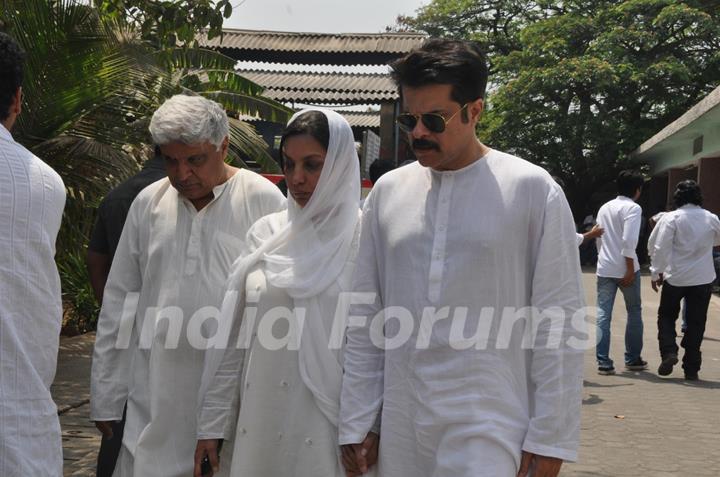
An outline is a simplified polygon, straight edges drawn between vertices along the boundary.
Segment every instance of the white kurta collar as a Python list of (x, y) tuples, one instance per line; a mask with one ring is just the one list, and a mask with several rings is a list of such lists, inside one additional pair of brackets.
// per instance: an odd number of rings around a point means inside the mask
[(1, 139), (5, 139), (9, 141), (14, 141), (14, 140), (11, 134), (7, 128), (1, 123), (0, 124), (0, 137)]
[(492, 151), (492, 149), (488, 148), (487, 152), (476, 160), (464, 167), (456, 170), (437, 170), (429, 168), (432, 173), (441, 176), (451, 176), (459, 174), (463, 174), (468, 172), (479, 165), (481, 163), (486, 162), (484, 161)]
[[(230, 183), (239, 175), (239, 171), (236, 173), (223, 183), (218, 185), (213, 188), (213, 198), (202, 210), (204, 210), (213, 203), (219, 199), (219, 198), (226, 189), (229, 183)], [(183, 202), (193, 210), (200, 212), (195, 209), (195, 207), (190, 200), (183, 196), (176, 190), (176, 192)]]

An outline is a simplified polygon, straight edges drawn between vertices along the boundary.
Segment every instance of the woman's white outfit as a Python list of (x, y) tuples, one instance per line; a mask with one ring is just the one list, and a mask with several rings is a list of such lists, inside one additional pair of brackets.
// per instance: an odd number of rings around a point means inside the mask
[[(237, 313), (226, 313), (218, 328), (229, 335), (227, 349), (209, 350), (206, 357), (199, 412), (199, 439), (224, 438), (233, 449), (232, 463), (225, 462), (221, 452), (221, 468), (236, 477), (295, 476), (344, 476), (339, 457), (337, 422), (342, 375), (342, 349), (344, 329), (335, 319), (339, 295), (350, 288), (358, 242), (360, 182), (358, 161), (351, 129), (345, 120), (335, 112), (323, 110), (328, 120), (330, 135), (327, 153), (319, 181), (309, 202), (302, 209), (290, 196), (287, 210), (264, 217), (253, 226), (248, 235), (249, 253), (237, 261), (230, 276), (226, 303), (238, 291)], [(345, 315), (337, 313), (341, 322)]]

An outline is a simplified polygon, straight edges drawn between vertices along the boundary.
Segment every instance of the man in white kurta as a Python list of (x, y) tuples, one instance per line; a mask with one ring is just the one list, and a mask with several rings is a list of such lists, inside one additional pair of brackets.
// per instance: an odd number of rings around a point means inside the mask
[[(443, 78), (444, 66), (435, 64), (433, 55), (466, 64), (479, 61), (475, 46), (461, 42), (433, 41), (408, 55), (409, 62), (394, 66), (407, 114), (397, 120), (408, 135), (419, 162), (390, 171), (376, 184), (365, 203), (354, 291), (371, 295), (354, 297), (348, 323), (345, 372), (341, 402), (340, 444), (358, 446), (381, 412), (379, 474), (384, 477), (462, 476), (514, 477), (534, 468), (533, 476), (556, 476), (563, 460), (575, 460), (579, 437), (583, 350), (591, 347), (582, 315), (574, 316), (583, 305), (574, 221), (561, 189), (544, 170), (519, 158), (485, 147), (474, 138), (474, 126), (483, 108), (480, 95), (460, 101), (453, 98), (453, 78), (473, 77), (473, 70)], [(406, 67), (407, 63), (427, 65), (437, 70), (423, 83), (425, 72)], [(432, 118), (420, 116), (428, 112), (442, 115), (445, 128)], [(422, 83), (408, 85), (404, 81), (408, 74)], [(521, 310), (533, 306), (539, 311)]]
[[(205, 348), (200, 329), (207, 325), (206, 317), (220, 315), (215, 307), (222, 303), (229, 267), (242, 251), (247, 230), (258, 218), (284, 208), (284, 198), (273, 184), (255, 173), (230, 167), (223, 163), (227, 148), (227, 128), (220, 133), (220, 150), (211, 140), (188, 140), (193, 122), (202, 122), (202, 108), (222, 111), (219, 105), (198, 97), (174, 96), (159, 109), (151, 124), (154, 139), (166, 161), (168, 177), (149, 186), (141, 192), (131, 206), (108, 278), (98, 328), (92, 368), (91, 419), (102, 422), (119, 420), (127, 400), (127, 415), (122, 448), (114, 476), (163, 477), (192, 475), (196, 435), (196, 408)], [(204, 182), (203, 162), (217, 160), (220, 174)], [(156, 119), (171, 131), (157, 131)], [(209, 184), (210, 192), (201, 194), (199, 190)], [(173, 121), (178, 121), (178, 128), (186, 131), (172, 130)], [(179, 119), (171, 113), (182, 110)]]
[(54, 261), (55, 245), (65, 201), (65, 190), (62, 180), (55, 171), (14, 140), (9, 131), (21, 109), (22, 53), (17, 44), (7, 35), (0, 33), (0, 83), (8, 88), (0, 93), (4, 105), (9, 107), (0, 113), (0, 235), (0, 477), (34, 476), (57, 477), (62, 475), (62, 452), (61, 435), (56, 406), (50, 394), (50, 387), (55, 377), (62, 312), (59, 275)]

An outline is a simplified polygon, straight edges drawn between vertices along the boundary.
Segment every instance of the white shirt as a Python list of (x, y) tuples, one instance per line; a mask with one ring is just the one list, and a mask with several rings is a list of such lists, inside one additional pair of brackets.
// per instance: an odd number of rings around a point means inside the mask
[(649, 239), (648, 248), (651, 258), (651, 271), (653, 280), (657, 280), (660, 273), (664, 273), (664, 280), (674, 286), (680, 287), (710, 284), (716, 277), (713, 263), (712, 250), (714, 246), (720, 245), (720, 221), (716, 215), (696, 205), (687, 204), (674, 211), (664, 214), (655, 227)]
[(639, 263), (636, 252), (641, 224), (642, 208), (630, 198), (623, 196), (618, 197), (604, 204), (598, 212), (597, 222), (605, 231), (602, 237), (598, 237), (598, 251), (597, 276), (611, 278), (624, 278), (627, 269), (625, 258), (632, 258), (635, 272), (639, 270)]
[[(214, 188), (214, 199), (199, 212), (165, 178), (145, 188), (133, 202), (117, 248), (105, 290), (98, 326), (92, 366), (91, 393), (91, 420), (119, 420), (127, 400), (127, 416), (121, 453), (115, 476), (186, 476), (192, 474), (194, 449), (196, 444), (196, 407), (204, 356), (202, 347), (189, 342), (188, 324), (193, 314), (203, 307), (220, 307), (230, 266), (243, 250), (247, 230), (258, 218), (284, 207), (284, 197), (272, 183), (252, 172), (240, 170), (225, 183)], [(133, 333), (130, 337), (122, 320), (126, 296), (134, 292), (140, 294), (136, 307), (130, 307), (129, 320)], [(139, 337), (144, 330), (150, 331), (147, 346), (140, 345)], [(127, 349), (118, 349), (116, 341), (125, 341)], [(155, 320), (160, 320), (153, 336)]]
[[(378, 298), (371, 305), (352, 305), (345, 352), (345, 365), (340, 418), (340, 444), (360, 442), (367, 435), (382, 405), (379, 474), (385, 477), (516, 475), (522, 449), (568, 460), (575, 459), (579, 436), (583, 352), (561, 344), (558, 349), (520, 346), (522, 330), (517, 328), (504, 348), (499, 330), (503, 307), (561, 307), (571, 315), (584, 305), (573, 217), (561, 189), (543, 169), (510, 155), (491, 150), (487, 155), (461, 170), (438, 172), (414, 163), (387, 173), (376, 184), (365, 203), (354, 291), (374, 293)], [(370, 320), (385, 307), (402, 307), (410, 312), (413, 322), (410, 338), (385, 351), (375, 346), (367, 333)], [(487, 346), (477, 350), (472, 339), (463, 351), (452, 348), (468, 344), (452, 332), (453, 319), (442, 319), (419, 332), (421, 317), (426, 307), (448, 308), (450, 317), (468, 307), (463, 336), (472, 338), (479, 326), (494, 322), (489, 332)], [(399, 319), (388, 319), (384, 324), (387, 337), (399, 333)], [(577, 333), (567, 319), (560, 325), (564, 340)], [(534, 315), (530, 319), (545, 334), (550, 320), (538, 321)], [(357, 316), (366, 321), (358, 327)]]
[(32, 475), (62, 476), (62, 456), (61, 439), (57, 410), (50, 393), (50, 387), (55, 376), (62, 314), (60, 280), (54, 259), (56, 239), (65, 202), (64, 183), (55, 171), (15, 141), (4, 126), (0, 125), (0, 239), (0, 476), (9, 477)]

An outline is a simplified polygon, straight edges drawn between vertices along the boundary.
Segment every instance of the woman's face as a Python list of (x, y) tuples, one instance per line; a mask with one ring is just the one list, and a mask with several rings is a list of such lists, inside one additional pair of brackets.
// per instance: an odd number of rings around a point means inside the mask
[(321, 174), (327, 152), (325, 148), (314, 138), (307, 134), (291, 136), (284, 141), (282, 150), (284, 166), (283, 170), (289, 193), (300, 206), (304, 207), (310, 199), (316, 187)]

